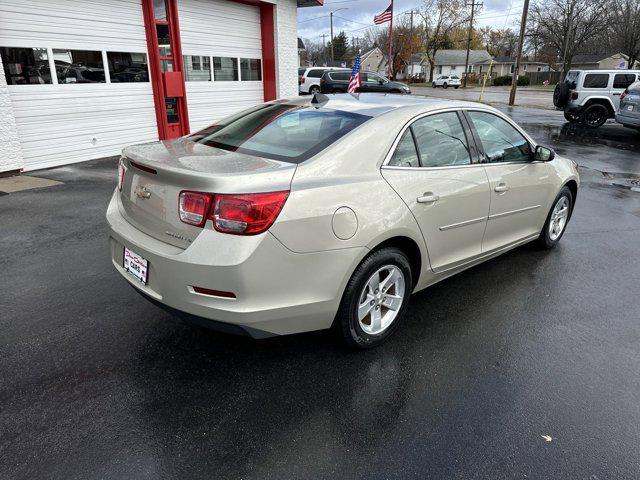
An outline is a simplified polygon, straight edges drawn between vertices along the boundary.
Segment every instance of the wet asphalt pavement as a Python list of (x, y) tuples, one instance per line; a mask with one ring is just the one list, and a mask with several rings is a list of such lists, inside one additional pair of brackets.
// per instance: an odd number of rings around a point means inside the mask
[(0, 196), (0, 479), (212, 478), (217, 479), (355, 478), (632, 479), (640, 477), (640, 193), (612, 184), (614, 178), (640, 178), (640, 135), (611, 123), (591, 135), (565, 123), (559, 112), (519, 109), (509, 111), (535, 138), (580, 162), (583, 181), (572, 220), (559, 247), (549, 252), (525, 246), (447, 280), (414, 296), (404, 325), (388, 343), (372, 351), (354, 352), (343, 349), (330, 332), (322, 332), (260, 341), (214, 333), (181, 324), (138, 296), (113, 269), (108, 256), (104, 212), (115, 182), (116, 162), (112, 159), (38, 172), (40, 176), (63, 181), (65, 185)]

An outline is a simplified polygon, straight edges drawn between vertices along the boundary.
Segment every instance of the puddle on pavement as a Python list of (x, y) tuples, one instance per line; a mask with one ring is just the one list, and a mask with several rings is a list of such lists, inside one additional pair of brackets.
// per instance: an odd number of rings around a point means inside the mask
[(566, 123), (559, 126), (557, 125), (542, 124), (537, 123), (533, 124), (527, 124), (525, 128), (532, 136), (538, 136), (561, 142), (565, 141), (573, 144), (577, 143), (584, 146), (593, 145), (603, 145), (622, 150), (640, 152), (640, 133), (631, 129), (627, 129), (616, 124), (606, 124), (597, 129), (590, 129), (578, 124)]

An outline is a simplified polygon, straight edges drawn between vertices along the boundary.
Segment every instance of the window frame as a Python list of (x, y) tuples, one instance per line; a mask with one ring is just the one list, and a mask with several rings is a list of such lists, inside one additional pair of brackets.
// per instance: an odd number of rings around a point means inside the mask
[[(484, 166), (495, 165), (516, 165), (542, 163), (541, 161), (535, 160), (535, 149), (537, 145), (523, 130), (508, 117), (500, 115), (495, 112), (476, 108), (469, 108), (464, 110), (464, 115), (469, 126), (472, 135), (474, 139), (479, 157), (479, 164)], [(490, 162), (482, 160), (485, 156), (484, 147), (471, 118), (468, 113), (473, 111), (493, 115), (503, 120), (514, 128), (529, 144), (529, 160), (502, 162)]]
[[(475, 107), (449, 107), (424, 113), (416, 116), (407, 121), (394, 140), (381, 165), (380, 169), (389, 169), (412, 170), (421, 169), (436, 170), (466, 168), (480, 167), (494, 165), (533, 164), (542, 163), (542, 161), (536, 160), (533, 154), (537, 144), (531, 137), (509, 118), (497, 112), (491, 110)], [(428, 116), (448, 112), (456, 112), (461, 122), (469, 147), (471, 159), (471, 163), (466, 165), (455, 165), (431, 167), (422, 167), (394, 166), (389, 164), (402, 137), (407, 129), (416, 121)], [(492, 114), (506, 121), (522, 135), (529, 144), (532, 153), (530, 161), (506, 162), (483, 162), (480, 154), (484, 155), (481, 142), (472, 123), (466, 114), (471, 111), (475, 111)], [(421, 162), (421, 155), (413, 132), (411, 132), (419, 159)]]
[[(382, 163), (381, 168), (386, 169), (424, 169), (435, 170), (463, 168), (482, 166), (475, 141), (471, 131), (463, 109), (459, 107), (448, 107), (424, 113), (411, 118), (403, 127), (396, 137)], [(422, 158), (415, 134), (411, 126), (416, 122), (426, 117), (451, 112), (456, 113), (462, 127), (469, 150), (470, 159), (470, 163), (465, 165), (427, 166), (422, 166)], [(417, 167), (388, 165), (390, 162), (400, 141), (407, 129), (410, 130), (420, 165)]]

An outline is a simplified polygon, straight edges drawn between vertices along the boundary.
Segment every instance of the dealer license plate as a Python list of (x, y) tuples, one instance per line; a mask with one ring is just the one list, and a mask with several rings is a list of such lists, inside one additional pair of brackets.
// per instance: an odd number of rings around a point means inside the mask
[(144, 284), (147, 284), (148, 268), (148, 261), (141, 256), (125, 247), (124, 250), (124, 263), (123, 265), (126, 271), (132, 275), (138, 280)]

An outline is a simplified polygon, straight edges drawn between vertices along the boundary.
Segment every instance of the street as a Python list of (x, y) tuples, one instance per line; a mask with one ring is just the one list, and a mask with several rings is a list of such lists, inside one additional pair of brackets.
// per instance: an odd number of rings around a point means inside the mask
[[(62, 184), (0, 196), (0, 330), (0, 478), (22, 479), (211, 478), (219, 479), (386, 478), (531, 478), (630, 479), (640, 477), (640, 292), (640, 134), (611, 122), (596, 131), (565, 123), (562, 113), (541, 108), (509, 107), (497, 103), (538, 141), (579, 162), (582, 181), (573, 218), (559, 247), (545, 252), (530, 244), (473, 268), (414, 295), (404, 325), (380, 348), (357, 353), (343, 348), (331, 331), (257, 341), (187, 326), (140, 297), (114, 269), (109, 258), (105, 209), (117, 179), (115, 157), (30, 173)], [(426, 94), (443, 95), (443, 90), (427, 89)]]
[[(451, 87), (446, 89), (440, 87), (436, 88), (430, 87), (419, 87), (411, 86), (412, 93), (416, 95), (423, 95), (444, 98), (477, 102), (482, 94), (482, 101), (489, 104), (508, 105), (510, 87), (486, 87), (483, 92), (481, 87), (472, 87), (455, 89)], [(516, 105), (521, 106), (553, 110), (553, 89), (540, 86), (532, 87), (517, 87)]]

